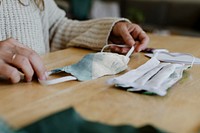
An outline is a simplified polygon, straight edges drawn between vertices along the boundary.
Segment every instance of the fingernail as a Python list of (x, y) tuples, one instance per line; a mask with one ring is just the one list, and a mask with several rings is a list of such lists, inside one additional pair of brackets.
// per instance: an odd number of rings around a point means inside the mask
[(115, 48), (116, 53), (117, 52), (120, 52), (120, 49), (119, 48)]
[(137, 52), (140, 52), (142, 50), (139, 48), (138, 47)]
[(27, 77), (23, 75), (20, 75), (21, 80), (26, 80), (26, 82), (31, 82), (32, 81), (32, 77)]
[(40, 80), (46, 80), (47, 79), (46, 72), (41, 78), (40, 76)]
[(122, 48), (121, 53), (124, 54), (125, 52), (124, 48), (123, 50)]
[(27, 81), (27, 82), (31, 82), (32, 80), (32, 78), (28, 78)]

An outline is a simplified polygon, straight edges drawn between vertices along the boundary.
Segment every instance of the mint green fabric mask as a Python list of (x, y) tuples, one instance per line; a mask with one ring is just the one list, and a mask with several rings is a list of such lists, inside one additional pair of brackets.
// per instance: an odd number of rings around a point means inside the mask
[(88, 54), (81, 59), (80, 61), (75, 64), (68, 66), (63, 67), (52, 70), (49, 73), (49, 75), (61, 72), (65, 72), (70, 74), (73, 76), (66, 76), (64, 77), (51, 80), (39, 80), (40, 83), (45, 85), (54, 84), (61, 82), (73, 80), (85, 81), (99, 78), (100, 77), (107, 75), (113, 75), (123, 71), (124, 70), (128, 67), (127, 65), (130, 59), (129, 57), (133, 51), (134, 49), (134, 47), (132, 47), (126, 56), (115, 53), (104, 52), (92, 53)]

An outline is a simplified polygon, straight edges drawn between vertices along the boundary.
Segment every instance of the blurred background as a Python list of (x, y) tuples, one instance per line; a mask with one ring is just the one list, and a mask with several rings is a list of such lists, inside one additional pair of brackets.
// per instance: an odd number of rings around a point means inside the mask
[(106, 17), (125, 17), (138, 24), (146, 31), (151, 33), (163, 35), (180, 35), (187, 36), (200, 37), (200, 0), (55, 0), (59, 7), (66, 11), (68, 17), (74, 19), (83, 20), (99, 18)]

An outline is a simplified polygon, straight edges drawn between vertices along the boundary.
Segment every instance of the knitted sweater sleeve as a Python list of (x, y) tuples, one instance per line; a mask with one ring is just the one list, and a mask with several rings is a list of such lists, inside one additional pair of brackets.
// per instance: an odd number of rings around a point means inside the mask
[(105, 45), (107, 44), (107, 41), (111, 31), (115, 23), (119, 21), (128, 21), (127, 19), (121, 18), (105, 18), (92, 20), (82, 21), (71, 20), (65, 17), (65, 13), (60, 9), (57, 6), (54, 1), (50, 0), (48, 0), (48, 4), (47, 4), (46, 8), (49, 8), (48, 12), (49, 16), (50, 31), (50, 35), (51, 51), (56, 51), (54, 50), (62, 49), (68, 47), (80, 47), (87, 48), (95, 50), (99, 50), (100, 49)]

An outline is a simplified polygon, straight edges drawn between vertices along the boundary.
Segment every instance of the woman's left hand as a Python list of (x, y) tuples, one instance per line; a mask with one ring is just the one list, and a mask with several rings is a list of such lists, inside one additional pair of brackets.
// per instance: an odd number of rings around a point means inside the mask
[(114, 26), (113, 29), (109, 38), (109, 42), (107, 43), (116, 44), (122, 45), (123, 44), (130, 46), (129, 47), (125, 47), (111, 46), (111, 51), (119, 53), (126, 54), (133, 45), (135, 48), (134, 52), (139, 52), (147, 47), (148, 43), (149, 43), (149, 39), (148, 35), (144, 32), (140, 26), (136, 24), (122, 21), (119, 21), (121, 22), (117, 22)]

